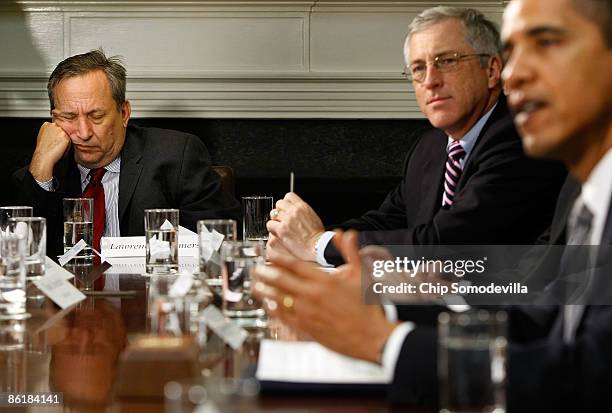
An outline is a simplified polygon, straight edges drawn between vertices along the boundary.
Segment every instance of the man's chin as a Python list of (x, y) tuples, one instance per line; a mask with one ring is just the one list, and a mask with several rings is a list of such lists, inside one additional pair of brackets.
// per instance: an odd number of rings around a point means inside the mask
[(543, 136), (521, 130), (521, 137), (524, 150), (527, 156), (532, 158), (547, 159), (558, 159), (559, 148), (551, 140)]
[(75, 152), (75, 159), (76, 163), (89, 169), (92, 169), (97, 168), (100, 163), (100, 157), (82, 156)]

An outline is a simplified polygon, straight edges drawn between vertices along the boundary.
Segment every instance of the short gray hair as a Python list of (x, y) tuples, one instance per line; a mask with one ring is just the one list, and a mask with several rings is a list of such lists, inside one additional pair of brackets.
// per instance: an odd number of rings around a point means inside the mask
[(600, 28), (604, 39), (608, 48), (612, 48), (612, 1), (608, 0), (573, 0), (572, 3), (576, 10), (590, 20), (597, 24)]
[[(456, 19), (462, 22), (465, 30), (465, 41), (479, 54), (486, 54), (490, 56), (500, 56), (502, 48), (498, 26), (493, 22), (487, 19), (480, 11), (469, 8), (439, 6), (431, 8), (425, 10), (415, 17), (410, 24), (408, 30), (407, 40), (409, 40), (413, 34), (448, 19)], [(489, 59), (485, 57), (481, 57), (480, 62), (482, 66), (486, 65)]]
[(55, 88), (62, 80), (100, 70), (104, 73), (109, 82), (113, 99), (115, 101), (118, 111), (120, 111), (125, 101), (126, 89), (126, 70), (122, 63), (120, 56), (107, 57), (102, 49), (98, 49), (82, 54), (72, 56), (59, 63), (50, 76), (47, 86), (48, 95), (50, 101), (51, 111), (55, 108), (54, 97), (54, 92)]

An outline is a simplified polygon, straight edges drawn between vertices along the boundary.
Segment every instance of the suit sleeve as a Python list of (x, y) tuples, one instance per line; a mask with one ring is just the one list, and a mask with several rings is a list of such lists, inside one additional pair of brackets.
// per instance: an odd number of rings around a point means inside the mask
[[(573, 411), (603, 411), (609, 408), (609, 390), (612, 383), (612, 373), (609, 368), (612, 363), (612, 354), (609, 350), (612, 340), (612, 306), (591, 306), (586, 309), (584, 317), (573, 343), (565, 343), (561, 337), (562, 317), (557, 317), (552, 333), (544, 337), (538, 330), (531, 327), (531, 333), (518, 337), (515, 332), (508, 351), (508, 406), (510, 412)], [(512, 314), (517, 321), (516, 312), (526, 310), (515, 308)]]
[(178, 178), (177, 188), (179, 188), (177, 203), (181, 212), (181, 221), (183, 225), (192, 230), (196, 230), (197, 221), (201, 219), (228, 218), (240, 220), (240, 210), (238, 202), (230, 195), (223, 192), (220, 178), (211, 168), (210, 157), (206, 148), (202, 142), (193, 136), (186, 140), (182, 158), (183, 159)]
[[(490, 139), (488, 147), (481, 148), (477, 157), (469, 161), (471, 169), (469, 179), (456, 194), (453, 207), (449, 209), (440, 208), (430, 221), (410, 224), (403, 209), (403, 225), (393, 226), (398, 224), (401, 206), (407, 195), (404, 191), (411, 186), (404, 182), (390, 195), (379, 211), (379, 222), (387, 217), (390, 223), (387, 227), (363, 228), (359, 236), (361, 245), (438, 245), (531, 244), (552, 219), (554, 202), (557, 197), (565, 172), (558, 164), (526, 159), (519, 139), (503, 139), (502, 144)], [(331, 244), (326, 250), (326, 261), (338, 264), (340, 256)], [(350, 221), (346, 224), (350, 225), (355, 221)]]
[(438, 395), (437, 360), (438, 338), (436, 326), (419, 326), (406, 336), (396, 366), (392, 383), (389, 387), (388, 394), (390, 403), (394, 405), (407, 405), (432, 408), (437, 405)]

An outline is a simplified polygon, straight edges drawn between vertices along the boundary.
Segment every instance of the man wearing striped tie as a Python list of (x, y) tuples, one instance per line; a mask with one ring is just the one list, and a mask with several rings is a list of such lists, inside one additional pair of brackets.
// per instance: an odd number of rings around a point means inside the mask
[[(612, 81), (608, 68), (612, 67), (612, 2), (597, 0), (512, 0), (504, 14), (503, 34), (506, 65), (503, 73), (511, 107), (527, 153), (531, 156), (559, 159), (568, 167), (572, 176), (564, 188), (551, 229), (551, 244), (581, 245), (589, 259), (575, 275), (592, 278), (584, 300), (565, 305), (509, 307), (507, 410), (517, 412), (589, 412), (610, 410), (612, 381), (612, 272), (610, 265), (612, 234)], [(389, 393), (394, 402), (436, 405), (438, 392), (437, 353), (437, 327), (404, 323), (392, 325), (375, 305), (364, 305), (360, 286), (361, 262), (353, 234), (341, 234), (341, 249), (349, 264), (339, 271), (345, 277), (333, 277), (292, 257), (279, 255), (272, 266), (257, 268), (255, 289), (261, 296), (278, 303), (273, 311), (285, 321), (337, 352), (380, 363), (395, 374)], [(576, 262), (564, 263), (569, 246), (558, 261), (558, 275), (563, 276), (564, 266), (573, 266)]]
[[(404, 50), (406, 65), (405, 72), (411, 83), (421, 110), (435, 128), (419, 137), (406, 158), (403, 178), (379, 208), (335, 227), (360, 230), (360, 245), (531, 244), (549, 223), (564, 173), (558, 165), (528, 159), (524, 153), (505, 101), (500, 80), (502, 65), (497, 27), (477, 10), (446, 7), (436, 7), (423, 12), (411, 22)], [(315, 261), (322, 265), (337, 264), (340, 257), (330, 241), (334, 233), (325, 230), (322, 222), (312, 208), (294, 193), (290, 193), (278, 201), (269, 221), (269, 251), (289, 253), (303, 260)]]

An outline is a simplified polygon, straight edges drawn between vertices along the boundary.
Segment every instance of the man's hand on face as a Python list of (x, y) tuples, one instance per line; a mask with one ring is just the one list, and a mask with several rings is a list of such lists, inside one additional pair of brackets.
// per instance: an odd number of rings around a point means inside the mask
[(316, 242), (325, 230), (321, 220), (312, 208), (294, 193), (291, 192), (286, 194), (284, 198), (276, 202), (276, 207), (270, 214), (270, 220), (267, 224), (267, 228), (271, 235), (269, 240), (268, 247), (273, 250), (279, 249), (283, 249), (302, 260), (311, 261), (315, 261), (316, 259), (314, 250)]
[(311, 263), (301, 261), (289, 256), (278, 255), (273, 258), (271, 266), (258, 266), (254, 272), (255, 288), (255, 295), (274, 303), (268, 305), (269, 312), (290, 326), (306, 334), (334, 351), (373, 362), (379, 362), (381, 350), (396, 325), (386, 320), (382, 307), (378, 305), (366, 305), (363, 300), (361, 285), (361, 263), (356, 233), (338, 234), (333, 239), (342, 254), (346, 264), (340, 267), (336, 273), (330, 274), (321, 270)]
[(41, 127), (37, 139), (37, 144), (29, 168), (30, 172), (36, 180), (43, 182), (53, 178), (53, 169), (55, 165), (67, 152), (71, 145), (71, 140), (64, 130), (55, 123), (45, 122)]

